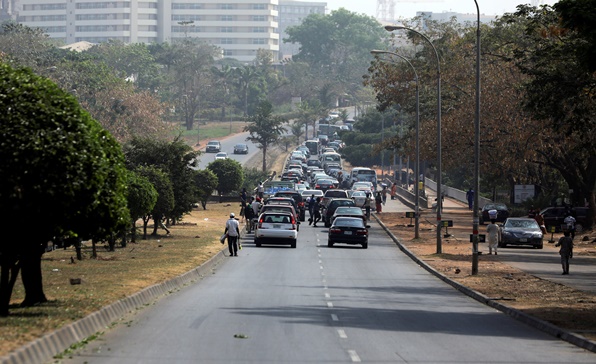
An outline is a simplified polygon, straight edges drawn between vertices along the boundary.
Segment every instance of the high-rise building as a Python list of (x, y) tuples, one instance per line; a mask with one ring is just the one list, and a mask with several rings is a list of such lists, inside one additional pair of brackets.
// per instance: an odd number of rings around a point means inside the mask
[(326, 13), (327, 3), (325, 2), (300, 1), (292, 0), (279, 0), (279, 27), (281, 36), (280, 39), (280, 58), (288, 58), (298, 53), (300, 46), (300, 44), (284, 43), (282, 39), (287, 38), (286, 29), (291, 26), (300, 25), (305, 18), (311, 14), (319, 14), (323, 15)]
[(112, 40), (118, 40), (128, 43), (149, 43), (172, 42), (184, 37), (198, 38), (223, 50), (224, 57), (231, 57), (243, 62), (253, 61), (259, 48), (273, 52), (275, 58), (278, 58), (280, 38), (278, 27), (278, 0), (115, 0), (111, 1), (95, 0), (16, 0), (16, 8), (13, 15), (19, 23), (32, 27), (39, 27), (45, 30), (51, 38), (59, 39), (67, 44), (83, 41), (97, 43)]

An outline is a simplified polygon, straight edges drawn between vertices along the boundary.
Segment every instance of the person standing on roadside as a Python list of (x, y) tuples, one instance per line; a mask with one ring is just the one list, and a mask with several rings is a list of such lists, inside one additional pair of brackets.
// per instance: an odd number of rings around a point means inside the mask
[(388, 190), (387, 185), (383, 185), (382, 192), (381, 190), (382, 196), (382, 204), (385, 205), (386, 203)]
[(572, 241), (574, 239), (575, 235), (575, 226), (576, 220), (571, 211), (567, 212), (567, 217), (565, 217), (563, 222), (564, 222), (566, 230), (570, 233)]
[(391, 194), (391, 200), (395, 200), (396, 199), (397, 189), (397, 184), (395, 181), (392, 185), (391, 190), (390, 196)]
[(252, 231), (252, 221), (254, 217), (254, 211), (252, 205), (253, 201), (253, 197), (250, 197), (244, 211), (244, 215), (246, 224), (246, 229), (247, 233), (251, 233)]
[(368, 222), (369, 219), (370, 221), (371, 202), (371, 194), (370, 192), (366, 192), (365, 200), (364, 202), (365, 214)]
[(489, 251), (489, 255), (493, 255), (492, 254), (493, 249), (496, 256), (497, 254), (497, 250), (498, 244), (501, 239), (501, 231), (500, 227), (496, 224), (496, 219), (491, 219), (491, 223), (487, 226), (487, 236)]
[(311, 225), (313, 223), (314, 219), (314, 212), (315, 200), (315, 196), (313, 193), (309, 198), (307, 202), (308, 203), (309, 217), (309, 225)]
[(313, 223), (312, 227), (317, 227), (317, 222), (321, 220), (320, 203), (321, 198), (319, 197), (317, 197), (314, 204), (313, 209), (314, 216)]
[(246, 188), (243, 188), (243, 189), (240, 196), (241, 198), (241, 204), (240, 215), (243, 219), (245, 215), (245, 211), (247, 203), (248, 196)]
[(238, 240), (240, 235), (239, 224), (238, 220), (235, 219), (235, 214), (230, 212), (230, 218), (226, 221), (226, 225), (224, 233), (227, 234), (228, 248), (229, 248), (230, 256), (237, 256), (238, 246)]
[(561, 246), (560, 247), (559, 253), (561, 257), (561, 262), (563, 271), (562, 275), (569, 275), (569, 259), (571, 259), (573, 255), (573, 241), (571, 237), (569, 231), (564, 231), (564, 236), (560, 238), (558, 242), (554, 245), (557, 247)]
[(466, 199), (468, 203), (468, 205), (470, 212), (473, 208), (474, 198), (474, 190), (470, 188), (466, 193)]
[(381, 191), (377, 192), (375, 196), (376, 212), (378, 213), (382, 213), (382, 201), (383, 203), (381, 192), (379, 192)]

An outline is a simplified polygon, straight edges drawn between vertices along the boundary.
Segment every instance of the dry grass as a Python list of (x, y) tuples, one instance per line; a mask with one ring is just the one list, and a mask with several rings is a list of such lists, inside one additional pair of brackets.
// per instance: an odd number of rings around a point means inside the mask
[[(58, 250), (45, 254), (42, 261), (44, 288), (49, 303), (29, 308), (19, 308), (18, 305), (24, 297), (24, 291), (20, 279), (16, 285), (11, 302), (10, 317), (0, 318), (0, 356), (64, 325), (79, 319), (109, 304), (125, 297), (144, 288), (167, 280), (186, 272), (200, 265), (222, 249), (219, 239), (229, 212), (237, 208), (228, 204), (209, 204), (206, 211), (197, 209), (183, 219), (180, 224), (170, 227), (171, 235), (165, 236), (165, 231), (158, 231), (162, 235), (130, 244), (125, 248), (117, 248), (115, 252), (109, 252), (101, 246), (98, 259), (90, 259), (90, 245), (84, 247), (84, 260), (71, 263), (71, 257), (76, 257), (74, 249)], [(82, 285), (70, 285), (70, 278), (81, 278)]]
[[(421, 220), (420, 239), (415, 240), (413, 228), (406, 226), (409, 222), (404, 213), (383, 213), (378, 216), (392, 232), (409, 250), (436, 270), (465, 286), (528, 314), (549, 322), (569, 331), (578, 333), (592, 340), (596, 340), (596, 295), (591, 293), (578, 290), (533, 276), (500, 261), (498, 255), (480, 255), (477, 275), (471, 275), (471, 243), (460, 239), (448, 238), (443, 240), (442, 254), (436, 254), (436, 229), (429, 223), (433, 218), (427, 211)], [(577, 243), (573, 255), (593, 255), (594, 245)], [(454, 226), (459, 226), (463, 229), (470, 229), (457, 221), (458, 217), (453, 214)], [(449, 228), (451, 232), (455, 234), (456, 229)], [(487, 250), (485, 245), (479, 251)]]

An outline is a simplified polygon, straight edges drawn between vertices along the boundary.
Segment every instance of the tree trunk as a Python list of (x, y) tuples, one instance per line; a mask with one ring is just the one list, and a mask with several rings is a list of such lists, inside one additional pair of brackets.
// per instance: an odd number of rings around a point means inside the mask
[(266, 172), (267, 168), (266, 167), (266, 162), (267, 146), (265, 143), (263, 146), (262, 169), (263, 170), (261, 171)]
[(148, 223), (150, 219), (147, 215), (146, 217), (143, 217), (143, 240), (147, 240), (147, 231)]
[(207, 200), (201, 200), (203, 201), (199, 201), (201, 202), (201, 207), (202, 205), (203, 210), (206, 210), (207, 202)]
[(132, 243), (136, 243), (136, 222), (133, 222), (132, 225), (131, 237), (131, 241)]
[(12, 293), (20, 268), (20, 263), (16, 254), (11, 254), (7, 252), (2, 252), (0, 255), (0, 317), (6, 317), (9, 313), (9, 304)]
[(75, 244), (75, 248), (77, 259), (78, 260), (80, 261), (84, 258), (82, 257), (81, 240), (79, 239), (77, 239), (77, 241)]
[(96, 238), (92, 239), (92, 259), (97, 259), (97, 254), (96, 243), (96, 239), (94, 239)]
[(22, 270), (21, 274), (23, 285), (25, 289), (25, 298), (20, 307), (29, 307), (38, 304), (47, 302), (47, 299), (44, 293), (43, 288), (41, 265), (41, 258), (44, 251), (42, 246), (36, 246), (32, 251), (22, 254), (20, 258)]

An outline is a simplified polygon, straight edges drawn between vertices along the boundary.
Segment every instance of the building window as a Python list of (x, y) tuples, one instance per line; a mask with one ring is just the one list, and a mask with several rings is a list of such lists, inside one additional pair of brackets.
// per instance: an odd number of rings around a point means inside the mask
[(234, 52), (233, 51), (228, 49), (224, 49), (223, 52), (224, 57), (230, 57), (234, 55)]
[(202, 4), (196, 3), (173, 3), (172, 5), (172, 9), (202, 9)]
[(224, 15), (222, 16), (221, 16), (220, 20), (223, 21), (234, 21), (234, 16), (230, 15)]
[(253, 42), (251, 43), (256, 44), (267, 44), (265, 38), (253, 38)]
[(254, 27), (253, 30), (254, 33), (266, 33), (266, 28), (264, 27)]
[(183, 21), (187, 22), (188, 21), (200, 21), (201, 19), (202, 18), (198, 15), (172, 15), (172, 21)]
[(227, 10), (232, 10), (236, 7), (232, 4), (220, 4), (220, 9)]
[(260, 3), (258, 4), (253, 4), (253, 9), (256, 10), (265, 10), (266, 8), (266, 4)]
[(220, 44), (232, 44), (234, 43), (232, 38), (223, 38), (220, 40)]
[(220, 32), (223, 33), (232, 33), (234, 32), (234, 28), (232, 27), (222, 27), (221, 29), (220, 27)]
[(259, 22), (263, 22), (266, 21), (266, 17), (263, 15), (256, 15), (258, 16), (253, 16), (253, 21)]

